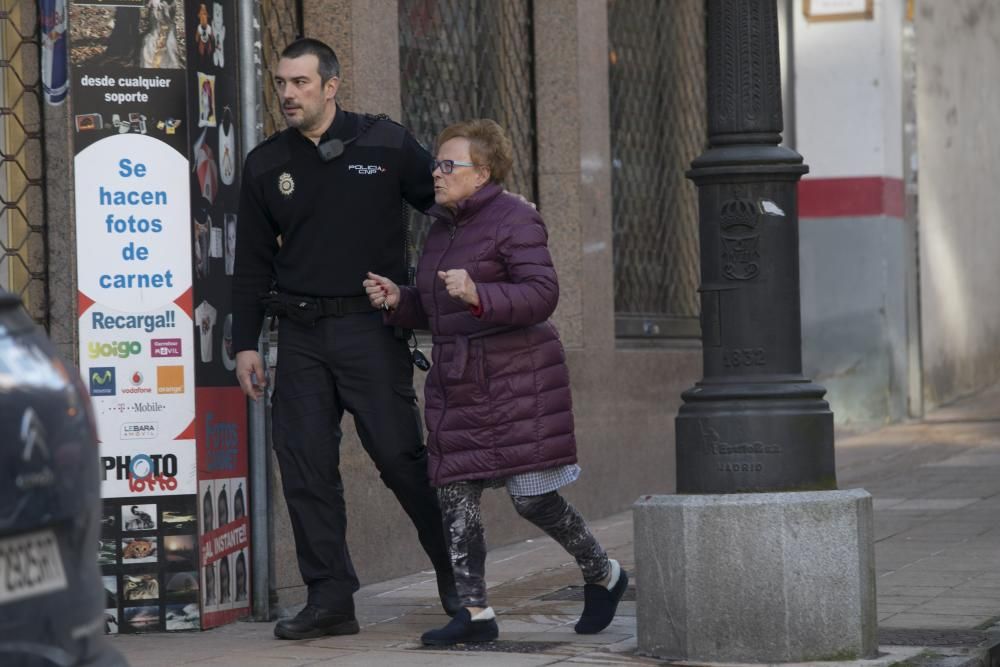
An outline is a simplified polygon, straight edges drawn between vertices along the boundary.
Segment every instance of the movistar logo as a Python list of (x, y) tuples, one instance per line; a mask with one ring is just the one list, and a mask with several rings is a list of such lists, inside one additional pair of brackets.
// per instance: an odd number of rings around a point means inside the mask
[(90, 385), (90, 394), (93, 396), (111, 396), (116, 395), (115, 368), (111, 367), (97, 367), (90, 369), (89, 375)]

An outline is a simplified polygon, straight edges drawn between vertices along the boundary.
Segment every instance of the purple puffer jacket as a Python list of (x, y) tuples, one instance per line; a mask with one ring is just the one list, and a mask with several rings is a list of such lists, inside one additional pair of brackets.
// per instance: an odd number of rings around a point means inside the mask
[[(430, 479), (434, 487), (461, 480), (500, 478), (577, 462), (568, 370), (558, 332), (548, 320), (558, 301), (558, 283), (547, 244), (547, 233), (539, 214), (531, 206), (502, 191), (498, 185), (490, 184), (460, 204), (455, 214), (437, 205), (429, 212), (439, 219), (431, 226), (417, 270), (415, 287), (401, 287), (401, 302), (386, 321), (416, 330), (429, 328), (433, 335), (433, 362), (425, 387)], [(482, 312), (477, 318), (466, 304), (450, 297), (436, 271), (464, 268), (476, 284)]]

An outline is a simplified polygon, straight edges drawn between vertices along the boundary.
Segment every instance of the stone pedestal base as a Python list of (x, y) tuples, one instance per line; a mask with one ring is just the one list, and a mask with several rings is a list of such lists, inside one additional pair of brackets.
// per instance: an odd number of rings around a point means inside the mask
[(877, 628), (872, 499), (864, 490), (788, 493), (644, 496), (634, 506), (638, 646), (640, 653), (673, 660), (719, 662), (795, 662), (860, 659), (877, 655)]

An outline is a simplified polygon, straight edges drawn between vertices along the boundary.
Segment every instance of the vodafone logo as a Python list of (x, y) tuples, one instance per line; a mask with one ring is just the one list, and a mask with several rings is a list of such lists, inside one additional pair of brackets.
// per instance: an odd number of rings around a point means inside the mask
[(144, 386), (144, 376), (140, 371), (136, 370), (129, 377), (129, 382), (131, 386), (122, 388), (121, 391), (124, 394), (143, 394), (152, 393), (152, 388)]

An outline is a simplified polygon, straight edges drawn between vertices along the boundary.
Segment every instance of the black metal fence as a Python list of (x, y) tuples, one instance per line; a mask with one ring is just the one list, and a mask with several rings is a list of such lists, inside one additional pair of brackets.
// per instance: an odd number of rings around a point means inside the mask
[(19, 294), (30, 316), (47, 329), (49, 321), (47, 241), (44, 200), (45, 178), (43, 144), (43, 95), (40, 77), (41, 35), (37, 3), (20, 0), (0, 0), (0, 288)]
[[(514, 147), (514, 167), (505, 187), (536, 202), (537, 194), (532, 6), (532, 0), (398, 0), (399, 34), (403, 122), (432, 152), (435, 136), (450, 123), (473, 118), (492, 118), (507, 130)], [(414, 212), (412, 257), (416, 257), (427, 231), (429, 219)]]
[(610, 96), (616, 332), (619, 337), (697, 337), (699, 333), (699, 263), (697, 195), (694, 186), (683, 176), (692, 159), (702, 151), (706, 140), (706, 101), (704, 0), (608, 0)]

